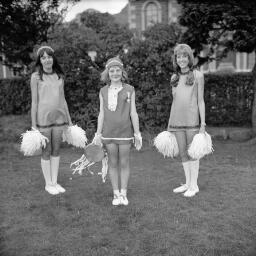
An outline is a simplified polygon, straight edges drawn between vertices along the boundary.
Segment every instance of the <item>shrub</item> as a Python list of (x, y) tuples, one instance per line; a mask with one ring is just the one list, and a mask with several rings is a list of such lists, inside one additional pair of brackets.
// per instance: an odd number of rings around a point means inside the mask
[[(222, 74), (214, 73), (216, 74), (205, 74), (205, 92), (206, 114), (206, 121), (207, 125), (218, 126), (228, 125), (239, 126), (251, 125), (251, 116), (253, 96), (252, 77), (250, 73), (244, 73)], [(167, 78), (160, 82), (152, 77), (148, 76), (146, 81), (137, 82), (131, 79), (131, 83), (136, 89), (136, 104), (142, 130), (157, 131), (166, 128), (168, 121), (172, 101), (171, 88)], [(67, 76), (65, 83), (65, 95), (73, 122), (78, 124), (84, 128), (88, 129), (91, 134), (94, 134), (97, 124), (97, 119), (99, 108), (99, 99), (98, 94), (102, 84), (99, 80), (99, 73), (95, 70), (85, 76), (79, 75)], [(20, 79), (8, 79), (0, 80), (0, 103), (1, 115), (5, 115), (12, 114), (17, 115), (26, 113), (30, 110), (31, 96), (29, 82), (29, 78), (22, 78)]]

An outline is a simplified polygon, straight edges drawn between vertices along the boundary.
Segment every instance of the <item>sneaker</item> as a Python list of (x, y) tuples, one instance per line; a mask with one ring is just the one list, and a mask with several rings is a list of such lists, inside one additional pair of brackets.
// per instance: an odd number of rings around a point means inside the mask
[(196, 195), (197, 192), (198, 194), (199, 190), (198, 185), (197, 188), (192, 190), (193, 189), (188, 189), (184, 194), (185, 197), (192, 197)]
[(173, 190), (174, 193), (182, 193), (188, 190), (188, 186), (185, 184), (182, 185), (174, 189)]
[(127, 200), (127, 196), (121, 195), (120, 196), (120, 204), (123, 205), (127, 206), (129, 203), (128, 198)]
[(57, 184), (55, 185), (54, 185), (56, 189), (57, 189), (59, 193), (64, 193), (66, 191), (61, 185)]
[(113, 197), (112, 204), (113, 206), (117, 206), (120, 205), (120, 196), (115, 194), (114, 195), (114, 199)]
[(59, 192), (56, 188), (55, 186), (51, 185), (47, 185), (46, 187), (45, 185), (45, 190), (49, 193), (53, 195), (55, 195), (59, 194)]

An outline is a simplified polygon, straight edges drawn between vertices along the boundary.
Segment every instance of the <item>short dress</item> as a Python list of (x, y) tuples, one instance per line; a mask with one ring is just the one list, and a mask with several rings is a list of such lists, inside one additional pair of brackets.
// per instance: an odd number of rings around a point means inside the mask
[(185, 84), (186, 80), (186, 75), (180, 77), (177, 87), (173, 87), (173, 100), (171, 108), (170, 116), (168, 124), (168, 131), (176, 131), (195, 130), (195, 131), (199, 130), (199, 118), (198, 95), (198, 78), (203, 76), (200, 71), (195, 70), (193, 71), (194, 77), (194, 82), (191, 86)]
[[(37, 88), (38, 95), (37, 96), (38, 101), (37, 109), (36, 124), (38, 129), (44, 131), (42, 130), (48, 129), (54, 127), (64, 127), (68, 124), (68, 120), (67, 113), (65, 107), (64, 88), (64, 80), (58, 77), (56, 73), (52, 74), (42, 74), (42, 80), (38, 79)], [(35, 72), (32, 76), (36, 76)]]
[(117, 97), (117, 104), (115, 110), (109, 110), (109, 94), (112, 90), (109, 85), (104, 86), (100, 91), (100, 93), (103, 99), (104, 116), (102, 134), (102, 144), (108, 144), (112, 143), (117, 144), (131, 144), (134, 140), (134, 133), (130, 114), (131, 108), (131, 96), (134, 91), (134, 87), (127, 84), (123, 84), (121, 90), (113, 97)]

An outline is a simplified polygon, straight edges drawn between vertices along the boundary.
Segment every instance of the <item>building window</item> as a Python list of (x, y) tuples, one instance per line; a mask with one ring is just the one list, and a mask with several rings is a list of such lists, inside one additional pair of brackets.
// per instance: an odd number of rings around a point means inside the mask
[(141, 10), (141, 30), (144, 31), (148, 27), (153, 25), (157, 23), (161, 23), (162, 21), (162, 8), (160, 3), (158, 2), (160, 1), (152, 0), (148, 0), (143, 3)]
[(156, 4), (152, 2), (150, 4), (149, 2), (145, 9), (145, 23), (146, 27), (152, 26), (153, 25), (157, 23), (158, 21), (158, 8)]
[(236, 55), (236, 71), (245, 72), (251, 71), (252, 67), (251, 62), (251, 54), (250, 54), (243, 52), (237, 52)]

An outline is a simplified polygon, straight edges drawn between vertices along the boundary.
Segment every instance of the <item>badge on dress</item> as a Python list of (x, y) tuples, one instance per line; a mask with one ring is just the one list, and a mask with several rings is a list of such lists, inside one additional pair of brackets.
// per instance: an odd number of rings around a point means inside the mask
[(130, 103), (131, 102), (130, 93), (131, 92), (127, 92), (127, 102)]

